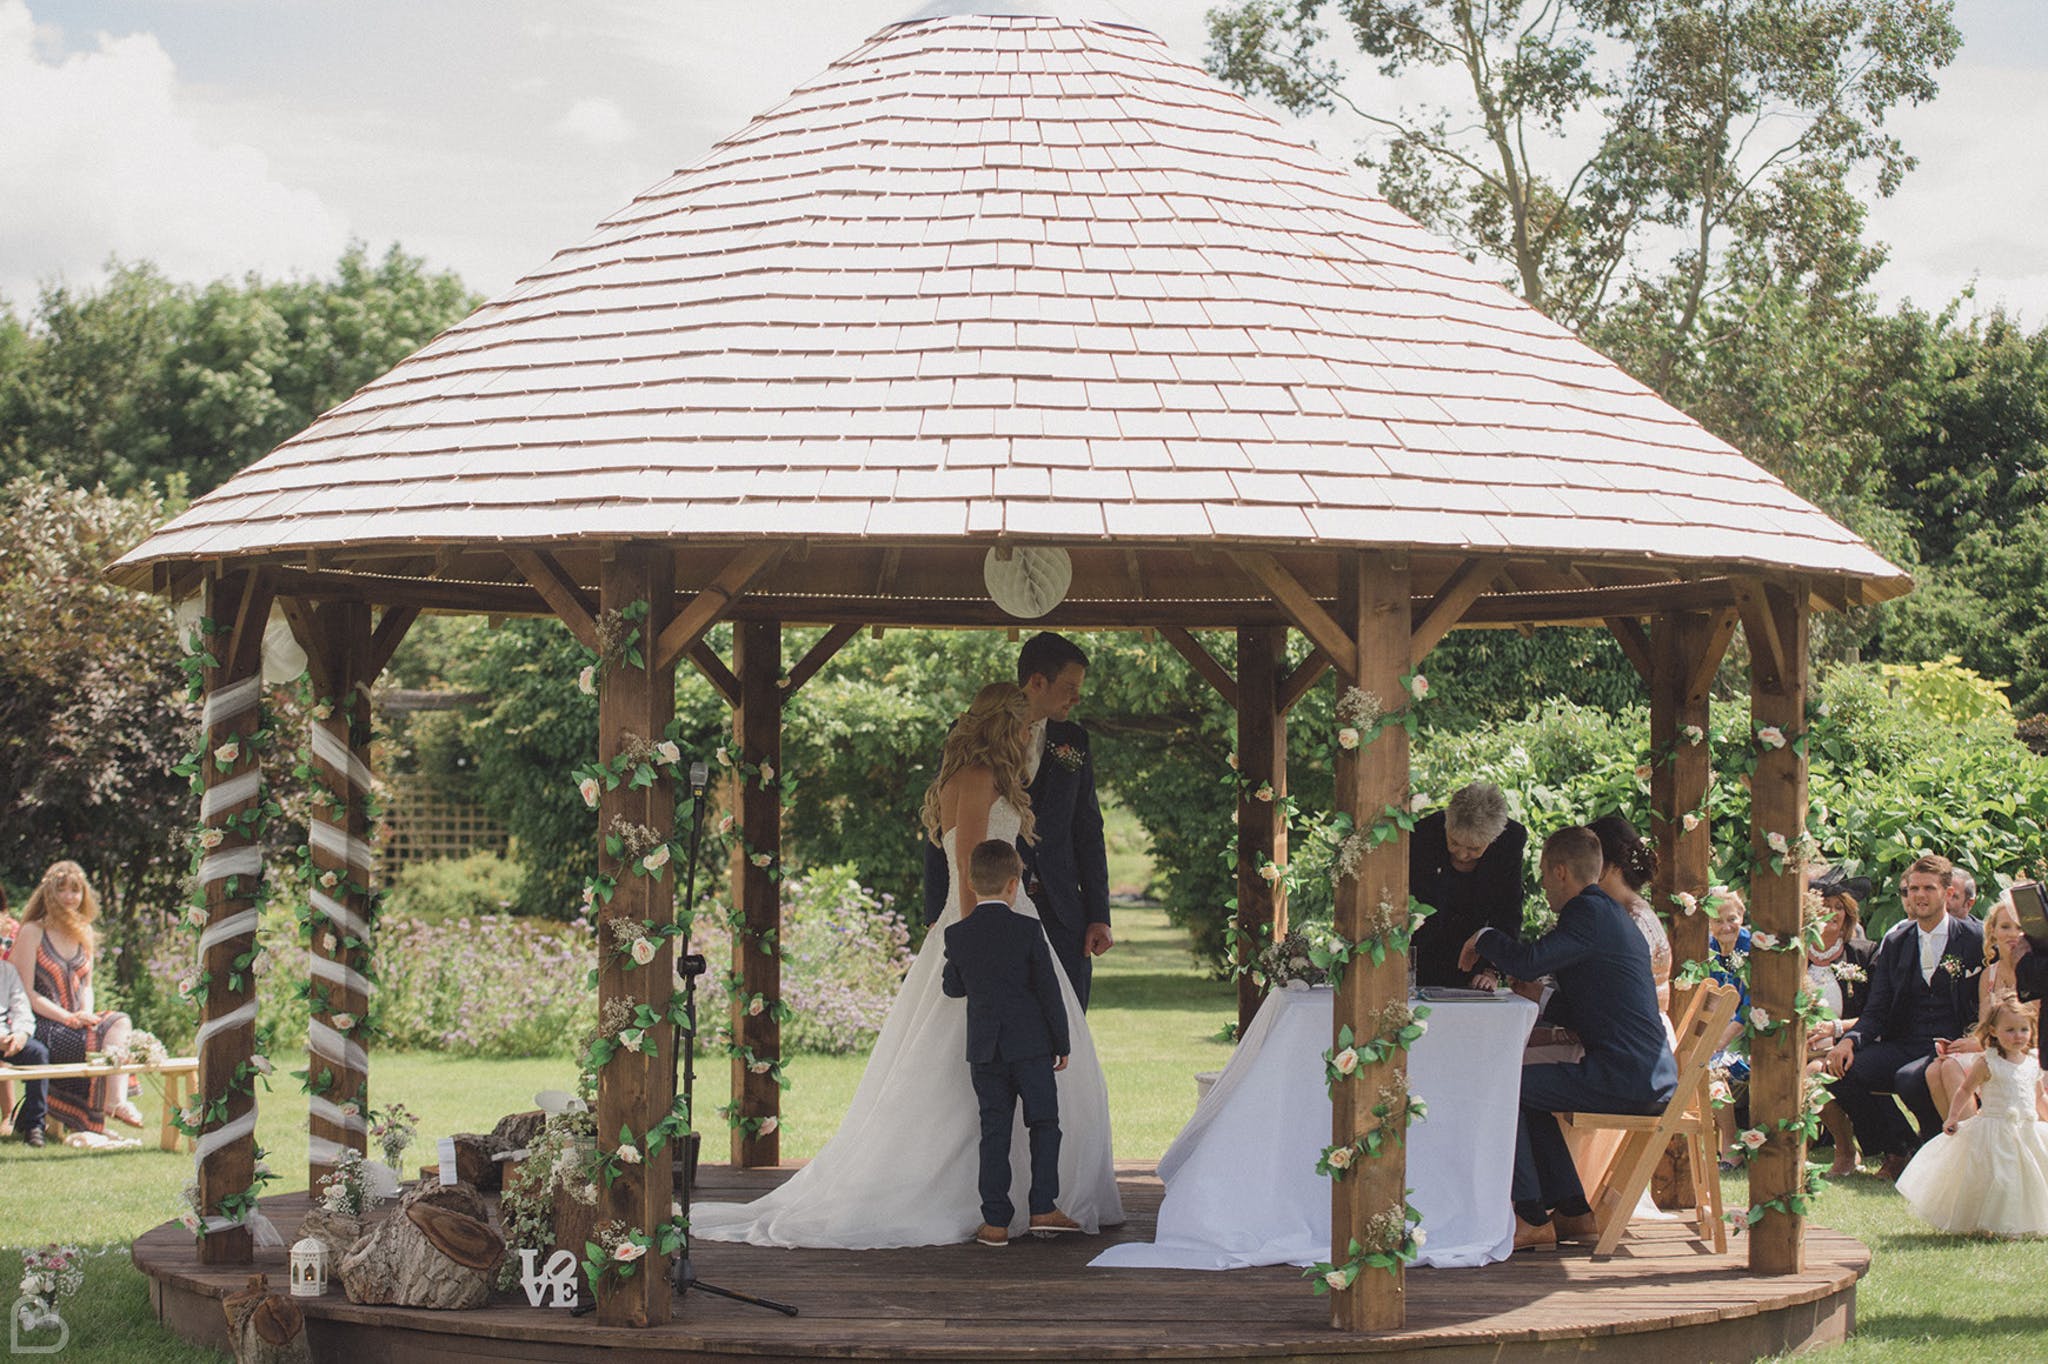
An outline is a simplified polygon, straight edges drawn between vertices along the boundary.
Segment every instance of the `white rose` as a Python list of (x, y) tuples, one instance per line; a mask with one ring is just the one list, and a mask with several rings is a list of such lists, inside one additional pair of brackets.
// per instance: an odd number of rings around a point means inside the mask
[(1684, 832), (1690, 833), (1699, 828), (1700, 820), (1699, 815), (1688, 812), (1682, 817), (1682, 827)]
[(758, 1135), (765, 1136), (773, 1133), (779, 1128), (779, 1119), (772, 1116), (763, 1119), (758, 1130)]
[(1325, 1282), (1334, 1290), (1342, 1290), (1348, 1288), (1348, 1282), (1346, 1272), (1340, 1269), (1330, 1271), (1324, 1275)]
[(642, 1154), (636, 1146), (628, 1144), (617, 1147), (616, 1156), (620, 1164), (635, 1165), (642, 1163)]
[(1760, 1032), (1769, 1029), (1772, 1025), (1772, 1018), (1762, 1006), (1753, 1006), (1750, 1012), (1750, 1021), (1753, 1028)]
[(339, 883), (339, 874), (335, 871), (329, 870), (322, 873), (318, 879), (320, 884), (323, 888), (332, 889)]
[(1411, 679), (1409, 689), (1413, 698), (1418, 701), (1426, 698), (1429, 691), (1429, 684), (1427, 678), (1418, 672)]
[(195, 928), (203, 928), (207, 925), (209, 916), (206, 909), (196, 906), (191, 906), (186, 909), (184, 917), (187, 924)]
[(1753, 1152), (1758, 1150), (1767, 1144), (1768, 1140), (1767, 1134), (1760, 1129), (1752, 1128), (1742, 1132), (1740, 1136), (1741, 1145)]
[(630, 949), (630, 954), (634, 962), (641, 966), (649, 965), (653, 960), (658, 949), (654, 939), (643, 938), (634, 942)]
[(772, 1069), (772, 1062), (761, 1060), (757, 1060), (749, 1064), (748, 1068), (750, 1073), (757, 1075), (767, 1074)]
[(1417, 1226), (1412, 1230), (1412, 1238), (1415, 1246), (1419, 1251), (1426, 1243), (1427, 1235), (1424, 1228)]
[(1359, 1058), (1355, 1048), (1347, 1047), (1333, 1055), (1332, 1066), (1341, 1075), (1350, 1075), (1357, 1069)]
[(1327, 1163), (1331, 1168), (1340, 1170), (1347, 1169), (1352, 1165), (1355, 1155), (1355, 1148), (1348, 1146), (1333, 1148), (1328, 1154)]
[(669, 846), (665, 843), (659, 846), (642, 858), (641, 863), (642, 867), (649, 871), (656, 871), (668, 864), (671, 858), (671, 852)]
[(721, 815), (717, 825), (717, 832), (721, 835), (729, 834), (735, 825), (731, 814)]
[(250, 1059), (250, 1065), (256, 1073), (267, 1076), (273, 1074), (274, 1066), (268, 1057), (262, 1054), (255, 1054)]
[(1361, 739), (1359, 731), (1356, 727), (1347, 726), (1338, 730), (1337, 739), (1340, 748), (1348, 751), (1357, 749)]
[(344, 1012), (331, 1015), (332, 1026), (341, 1032), (348, 1032), (355, 1028), (357, 1021), (356, 1017), (353, 1013)]
[(750, 1016), (759, 1016), (765, 1008), (765, 1001), (757, 996), (749, 1000), (746, 1012)]
[(595, 665), (587, 665), (578, 673), (577, 684), (579, 691), (588, 695), (596, 695), (595, 672)]
[(1705, 741), (1705, 733), (1701, 726), (1688, 724), (1681, 731), (1690, 744), (1697, 745)]
[(1785, 747), (1787, 742), (1785, 734), (1778, 726), (1768, 726), (1759, 729), (1757, 733), (1758, 741), (1766, 747), (1773, 749), (1781, 749)]
[(1770, 933), (1753, 931), (1751, 935), (1751, 944), (1754, 949), (1768, 951), (1777, 949), (1781, 942), (1777, 935)]
[(763, 763), (760, 768), (760, 781), (765, 784), (773, 781), (775, 777), (775, 769), (771, 764)]
[(655, 752), (660, 761), (666, 764), (675, 764), (679, 762), (681, 757), (679, 746), (672, 741), (665, 740), (655, 745)]
[(598, 779), (587, 777), (579, 782), (578, 789), (588, 808), (596, 808), (599, 803), (602, 789)]
[(717, 759), (721, 766), (731, 767), (732, 763), (732, 758), (728, 750), (723, 747), (715, 751)]
[(1275, 791), (1270, 783), (1262, 783), (1254, 792), (1254, 799), (1261, 802), (1272, 802), (1275, 798)]
[(1783, 833), (1772, 831), (1766, 834), (1766, 844), (1774, 852), (1781, 854), (1787, 853), (1789, 846), (1788, 839)]
[(1654, 767), (1650, 764), (1646, 763), (1638, 765), (1635, 769), (1635, 776), (1638, 781), (1646, 783), (1652, 781), (1654, 774)]
[(224, 768), (234, 763), (240, 755), (239, 740), (232, 740), (214, 749), (214, 755), (217, 765)]
[(630, 1241), (621, 1243), (613, 1252), (613, 1257), (619, 1261), (629, 1263), (637, 1260), (645, 1254), (645, 1247)]
[(202, 848), (211, 849), (219, 847), (225, 840), (226, 835), (222, 829), (209, 828), (202, 831), (199, 837), (199, 841)]
[(765, 869), (770, 866), (773, 860), (771, 855), (765, 852), (753, 854), (749, 861), (757, 868)]
[(1269, 883), (1277, 882), (1284, 873), (1284, 868), (1277, 864), (1269, 862), (1260, 867), (1259, 872), (1260, 876)]
[(645, 1042), (644, 1031), (637, 1029), (628, 1029), (621, 1032), (618, 1038), (620, 1046), (624, 1049), (635, 1054), (641, 1054)]

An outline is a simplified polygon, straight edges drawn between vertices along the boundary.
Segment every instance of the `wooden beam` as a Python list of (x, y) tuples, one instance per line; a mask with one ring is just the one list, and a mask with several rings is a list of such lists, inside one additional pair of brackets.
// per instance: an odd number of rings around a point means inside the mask
[(504, 550), (508, 559), (584, 647), (593, 651), (599, 648), (594, 612), (580, 587), (570, 578), (550, 553), (514, 546)]
[(1336, 620), (1332, 618), (1291, 573), (1271, 555), (1252, 551), (1233, 551), (1231, 557), (1246, 573), (1267, 590), (1292, 623), (1335, 660), (1343, 661), (1356, 655), (1356, 646)]
[(247, 571), (246, 584), (239, 598), (224, 660), (228, 670), (236, 679), (260, 672), (263, 637), (268, 627), (271, 608), (275, 599), (275, 576), (269, 569), (259, 568)]
[(782, 687), (785, 703), (822, 669), (846, 644), (859, 635), (863, 627), (859, 624), (842, 624), (834, 626), (791, 668)]
[(690, 647), (686, 656), (726, 702), (730, 706), (738, 706), (740, 698), (740, 685), (735, 675), (706, 641), (699, 640)]
[[(665, 844), (673, 838), (676, 802), (674, 769), (657, 767), (655, 782), (642, 788), (623, 783), (601, 794), (596, 824), (600, 872), (617, 880), (614, 892), (597, 910), (598, 926), (591, 943), (596, 960), (599, 1014), (646, 1004), (663, 1014), (670, 996), (675, 947), (663, 936), (652, 960), (643, 966), (616, 950), (620, 925), (666, 927), (673, 923), (678, 858), (655, 874), (642, 874), (634, 853), (614, 857), (606, 848), (606, 834), (617, 825), (637, 826)], [(645, 1030), (649, 1044), (632, 1053), (622, 1049), (597, 1072), (597, 1146), (608, 1156), (619, 1147), (623, 1129), (636, 1146), (646, 1146), (646, 1134), (669, 1117), (674, 1099), (672, 1061), (678, 1041), (677, 1028), (666, 1019)], [(635, 744), (664, 734), (675, 713), (673, 664), (665, 666), (643, 653), (644, 667), (622, 658), (606, 664), (599, 692), (598, 759), (608, 763)], [(601, 609), (612, 613), (645, 602), (644, 630), (652, 638), (667, 624), (674, 598), (673, 555), (661, 542), (628, 542), (612, 547), (602, 563)], [(620, 1164), (618, 1178), (600, 1182), (598, 1217), (650, 1232), (670, 1217), (673, 1163), (680, 1143), (667, 1140), (636, 1162)], [(674, 1290), (656, 1265), (647, 1264), (631, 1279), (606, 1278), (597, 1289), (598, 1320), (602, 1325), (641, 1327), (666, 1323), (673, 1312)]]
[(364, 681), (372, 682), (384, 672), (395, 652), (421, 613), (418, 607), (403, 606), (386, 608), (378, 621), (369, 643), (368, 666)]
[(673, 619), (659, 637), (655, 653), (665, 666), (671, 666), (721, 618), (731, 603), (742, 594), (751, 583), (785, 554), (790, 546), (779, 543), (757, 543), (741, 549), (709, 584), (694, 597)]
[(1419, 668), (1428, 654), (1492, 583), (1499, 573), (1499, 564), (1476, 557), (1461, 564), (1439, 590), (1413, 631), (1410, 655), (1411, 668)]
[(1700, 637), (1689, 654), (1691, 671), (1686, 680), (1684, 695), (1689, 701), (1695, 698), (1703, 704), (1708, 698), (1712, 684), (1739, 622), (1738, 612), (1731, 608), (1709, 613)]
[[(733, 1125), (730, 1134), (730, 1163), (736, 1168), (757, 1168), (779, 1164), (779, 1131), (758, 1131), (764, 1120), (780, 1116), (780, 1089), (774, 1074), (754, 1074), (747, 1060), (776, 1063), (781, 1057), (780, 1029), (772, 1006), (751, 1014), (746, 1003), (757, 994), (771, 1006), (780, 999), (780, 882), (782, 847), (780, 784), (735, 774), (738, 837), (733, 848), (730, 884), (743, 931), (733, 933), (733, 968), (742, 986), (731, 1002), (729, 1031), (737, 1046), (731, 1065), (730, 1089), (739, 1119), (752, 1121), (755, 1130)], [(745, 768), (782, 767), (781, 630), (774, 622), (747, 622), (734, 628), (734, 660), (741, 700), (734, 710), (734, 732)]]
[[(1797, 852), (1784, 856), (1769, 845), (1775, 835), (1796, 846), (1805, 831), (1808, 814), (1808, 765), (1799, 745), (1757, 746), (1756, 768), (1751, 775), (1751, 872), (1749, 906), (1753, 930), (1777, 936), (1781, 949), (1750, 954), (1752, 1018), (1768, 1015), (1779, 1027), (1751, 1037), (1751, 1124), (1769, 1134), (1767, 1143), (1748, 1164), (1750, 1206), (1780, 1203), (1805, 1189), (1805, 1143), (1799, 1123), (1804, 1114), (1806, 1036), (1795, 1002), (1808, 983), (1802, 933), (1806, 870)], [(1752, 635), (1751, 734), (1772, 725), (1791, 735), (1805, 729), (1808, 680), (1809, 594), (1802, 582), (1788, 588), (1767, 584), (1760, 604), (1767, 617)], [(1757, 1273), (1796, 1274), (1803, 1270), (1803, 1216), (1771, 1210), (1749, 1229), (1749, 1268)], [(1778, 643), (1779, 664), (1773, 676), (1753, 642), (1765, 632)]]
[[(1240, 790), (1237, 806), (1237, 984), (1239, 1037), (1244, 1036), (1266, 995), (1250, 972), (1260, 950), (1287, 933), (1285, 883), (1266, 880), (1261, 871), (1266, 862), (1284, 866), (1288, 859), (1288, 830), (1283, 810), (1288, 788), (1286, 710), (1279, 704), (1278, 687), (1286, 658), (1286, 627), (1250, 626), (1237, 631), (1237, 678), (1233, 686)], [(1259, 800), (1255, 792), (1270, 785), (1272, 800)]]
[[(1396, 697), (1411, 666), (1412, 613), (1406, 556), (1385, 552), (1351, 552), (1340, 555), (1339, 622), (1358, 645), (1347, 666), (1340, 660), (1341, 681), (1382, 697)], [(1384, 811), (1409, 799), (1409, 736), (1401, 726), (1388, 726), (1369, 744), (1336, 755), (1335, 804), (1363, 831)], [(1347, 1178), (1332, 1183), (1332, 1262), (1347, 1260), (1349, 1242), (1378, 1217), (1399, 1217), (1407, 1201), (1405, 1141), (1388, 1140), (1377, 1156), (1358, 1160)], [(1383, 900), (1394, 906), (1408, 905), (1408, 834), (1398, 831), (1365, 853), (1352, 875), (1339, 877), (1335, 890), (1334, 927), (1347, 940), (1358, 944), (1373, 935), (1369, 923)], [(1333, 1042), (1345, 1027), (1360, 1042), (1380, 1036), (1384, 1011), (1406, 1003), (1408, 954), (1390, 951), (1379, 965), (1361, 952), (1348, 966), (1334, 1003)], [(1366, 1269), (1349, 1289), (1332, 1291), (1332, 1325), (1344, 1331), (1393, 1331), (1405, 1322), (1405, 1278), (1399, 1270)], [(1332, 1143), (1349, 1146), (1378, 1124), (1371, 1111), (1382, 1088), (1402, 1084), (1407, 1069), (1406, 1052), (1397, 1048), (1388, 1059), (1358, 1068), (1350, 1079), (1332, 1086)]]
[(1188, 630), (1175, 625), (1161, 625), (1158, 632), (1194, 669), (1199, 676), (1206, 680), (1234, 711), (1239, 707), (1240, 684), (1230, 674)]
[[(1656, 616), (1649, 637), (1652, 669), (1649, 681), (1652, 764), (1649, 837), (1658, 854), (1651, 892), (1652, 908), (1669, 920), (1673, 954), (1672, 985), (1667, 1006), (1675, 1023), (1681, 1018), (1692, 991), (1678, 982), (1685, 964), (1707, 958), (1710, 916), (1705, 903), (1711, 872), (1711, 825), (1705, 802), (1712, 778), (1711, 749), (1705, 740), (1693, 744), (1685, 735), (1688, 726), (1705, 735), (1710, 721), (1706, 690), (1690, 687), (1704, 653), (1719, 654), (1712, 642), (1714, 617), (1695, 612)], [(1691, 829), (1686, 827), (1687, 814), (1694, 815)], [(1695, 906), (1690, 914), (1683, 909), (1685, 902)]]
[(1278, 687), (1277, 702), (1280, 714), (1288, 714), (1294, 707), (1333, 665), (1330, 655), (1318, 647), (1288, 674)]
[(1646, 683), (1651, 681), (1653, 671), (1650, 642), (1639, 621), (1633, 618), (1616, 616), (1606, 618), (1605, 623), (1640, 678)]
[(1779, 633), (1778, 623), (1772, 610), (1766, 585), (1760, 579), (1742, 578), (1733, 581), (1737, 607), (1752, 656), (1752, 667), (1757, 683), (1771, 691), (1777, 687), (1787, 665), (1787, 648)]

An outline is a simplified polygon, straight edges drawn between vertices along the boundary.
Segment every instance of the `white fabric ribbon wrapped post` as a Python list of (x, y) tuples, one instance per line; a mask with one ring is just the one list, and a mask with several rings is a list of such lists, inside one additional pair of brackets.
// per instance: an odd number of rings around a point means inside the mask
[[(341, 1078), (336, 1086), (344, 1096), (359, 1094), (369, 1066), (366, 1049), (331, 1022), (337, 1013), (352, 1012), (351, 1000), (366, 1010), (373, 983), (350, 960), (353, 951), (370, 952), (373, 929), (366, 915), (347, 901), (346, 887), (329, 888), (317, 877), (309, 888), (309, 907), (327, 927), (316, 925), (314, 949), (308, 965), (313, 980), (326, 987), (330, 1007), (310, 1018), (308, 1040), (314, 1074), (328, 1069)], [(342, 703), (325, 719), (309, 719), (309, 746), (331, 799), (309, 824), (308, 839), (314, 867), (360, 885), (369, 882), (374, 858), (368, 842), (331, 817), (336, 810), (359, 810), (371, 787), (372, 771), (349, 745), (347, 705)], [(315, 1094), (309, 1102), (309, 1164), (313, 1181), (338, 1165), (344, 1150), (367, 1150), (368, 1121), (358, 1104)]]

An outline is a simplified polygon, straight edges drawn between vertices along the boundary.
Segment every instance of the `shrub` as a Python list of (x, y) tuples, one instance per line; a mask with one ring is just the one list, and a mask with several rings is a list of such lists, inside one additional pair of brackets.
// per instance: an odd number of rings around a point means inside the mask
[(480, 916), (511, 911), (519, 898), (524, 877), (520, 864), (492, 851), (480, 851), (464, 857), (417, 861), (407, 866), (388, 891), (384, 902), (386, 914), (432, 921), (469, 916)]

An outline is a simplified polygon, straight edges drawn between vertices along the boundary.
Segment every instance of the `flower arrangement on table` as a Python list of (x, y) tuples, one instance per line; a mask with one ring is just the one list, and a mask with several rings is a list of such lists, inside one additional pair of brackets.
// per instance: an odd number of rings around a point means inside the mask
[(1317, 964), (1316, 954), (1326, 951), (1333, 932), (1328, 925), (1310, 924), (1293, 927), (1278, 941), (1268, 945), (1257, 955), (1255, 971), (1268, 989), (1305, 989), (1330, 983), (1331, 978), (1326, 966)]
[(379, 1200), (368, 1178), (364, 1154), (349, 1148), (341, 1152), (333, 1170), (321, 1179), (317, 1204), (328, 1211), (345, 1216), (361, 1217)]
[(403, 1183), (403, 1154), (416, 1138), (418, 1117), (401, 1104), (394, 1103), (372, 1115), (374, 1120), (369, 1130), (370, 1138), (377, 1143), (385, 1164), (398, 1174)]

